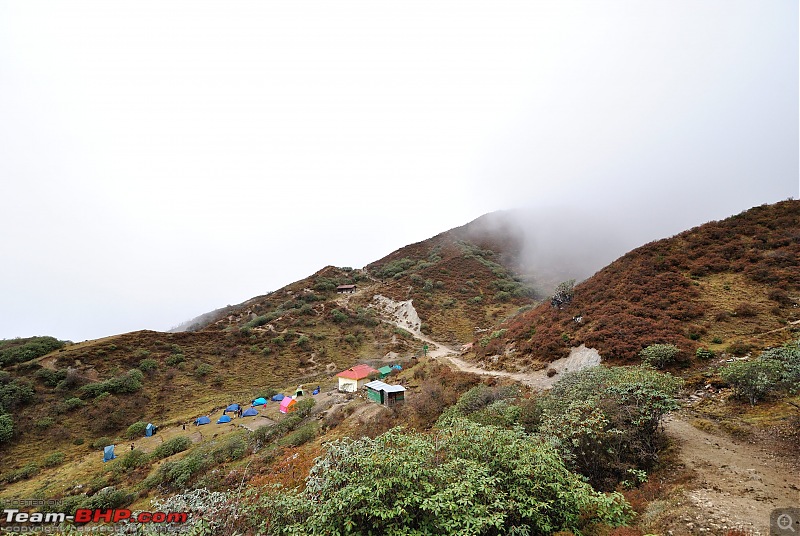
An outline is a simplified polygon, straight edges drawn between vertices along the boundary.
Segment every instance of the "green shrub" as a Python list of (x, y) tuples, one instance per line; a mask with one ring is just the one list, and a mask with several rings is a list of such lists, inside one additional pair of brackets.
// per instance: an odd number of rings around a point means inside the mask
[(65, 457), (64, 452), (56, 451), (49, 454), (43, 461), (42, 465), (46, 467), (53, 467), (59, 465), (64, 461)]
[(271, 426), (263, 426), (259, 428), (252, 434), (251, 439), (256, 449), (260, 448), (278, 438), (282, 437), (295, 428), (302, 422), (303, 418), (296, 414), (293, 414), (286, 417), (277, 423)]
[(34, 387), (29, 383), (15, 378), (12, 382), (0, 385), (0, 413), (7, 411), (12, 411), (32, 401), (35, 395)]
[(348, 315), (347, 315), (338, 309), (333, 309), (331, 312), (331, 316), (332, 320), (336, 323), (346, 323), (349, 319)]
[(18, 481), (30, 479), (39, 473), (40, 469), (38, 465), (32, 462), (25, 465), (21, 468), (6, 475), (5, 478), (6, 482), (12, 483)]
[(304, 490), (295, 499), (292, 532), (318, 535), (320, 526), (331, 533), (368, 534), (379, 525), (383, 534), (496, 534), (501, 526), (508, 534), (530, 534), (530, 527), (538, 527), (544, 535), (564, 530), (579, 534), (592, 523), (604, 523), (611, 526), (622, 525), (630, 519), (631, 511), (620, 494), (606, 495), (595, 491), (584, 481), (565, 467), (557, 452), (547, 443), (532, 439), (519, 430), (507, 430), (461, 420), (432, 434), (406, 433), (394, 429), (376, 438), (344, 439), (332, 443), (311, 469)]
[(102, 490), (87, 498), (83, 503), (82, 507), (93, 509), (101, 509), (106, 510), (111, 509), (122, 508), (131, 504), (136, 498), (135, 494), (124, 492), (126, 491), (110, 488)]
[(132, 393), (137, 391), (142, 388), (143, 373), (137, 369), (132, 369), (125, 374), (100, 382), (91, 383), (86, 385), (81, 388), (89, 397), (98, 397), (104, 393), (123, 394)]
[(480, 346), (485, 347), (489, 344), (489, 342), (500, 337), (504, 336), (507, 331), (508, 330), (504, 328), (493, 332), (490, 334), (481, 338), (479, 342)]
[(198, 363), (195, 369), (195, 375), (200, 378), (204, 377), (213, 371), (213, 366), (209, 364), (205, 363)]
[(193, 453), (180, 460), (166, 462), (159, 468), (158, 479), (162, 484), (173, 489), (185, 489), (192, 480), (192, 479), (209, 468), (213, 463), (213, 459), (200, 453)]
[(397, 327), (395, 327), (393, 331), (395, 332), (393, 333), (407, 339), (413, 339), (414, 337), (411, 333), (404, 329)]
[(786, 344), (781, 347), (770, 349), (762, 353), (761, 359), (772, 359), (780, 362), (782, 366), (781, 378), (779, 388), (795, 395), (800, 387), (800, 340)]
[(595, 488), (610, 490), (629, 477), (628, 469), (648, 470), (656, 463), (663, 438), (659, 429), (660, 420), (666, 413), (678, 408), (676, 396), (683, 381), (668, 374), (661, 373), (649, 367), (611, 367), (600, 366), (578, 372), (565, 374), (553, 388), (538, 400), (536, 411), (527, 410), (526, 418), (529, 429), (556, 445), (569, 466), (584, 475)]
[(44, 417), (35, 421), (34, 425), (40, 430), (45, 430), (55, 424), (55, 420), (51, 417)]
[(0, 444), (10, 441), (13, 436), (13, 420), (11, 415), (5, 414), (0, 414)]
[(721, 344), (723, 343), (723, 339), (720, 337), (715, 337), (710, 341), (714, 344)]
[(296, 345), (304, 349), (308, 349), (310, 342), (310, 338), (305, 335), (303, 335), (298, 338)]
[(34, 337), (19, 339), (4, 340), (0, 341), (0, 367), (30, 361), (58, 349), (62, 348), (66, 345), (66, 341), (61, 341), (49, 336)]
[(359, 307), (356, 312), (356, 322), (362, 325), (369, 327), (374, 327), (379, 323), (375, 316), (375, 312), (373, 308)]
[(697, 359), (706, 360), (712, 359), (715, 355), (713, 351), (707, 348), (700, 347), (695, 351), (695, 356)]
[(443, 421), (457, 417), (466, 417), (484, 408), (497, 401), (515, 397), (519, 395), (519, 390), (514, 387), (490, 387), (482, 383), (473, 387), (462, 395), (461, 395), (456, 403), (445, 411), (442, 417)]
[(220, 445), (214, 445), (209, 456), (214, 460), (215, 463), (219, 464), (230, 461), (234, 461), (242, 458), (245, 454), (247, 450), (247, 443), (242, 435), (237, 435), (226, 440)]
[(186, 450), (190, 447), (192, 443), (190, 438), (186, 436), (177, 436), (157, 446), (151, 454), (151, 459), (156, 460), (166, 458), (175, 454)]
[(494, 299), (497, 301), (502, 302), (506, 302), (510, 300), (511, 296), (512, 295), (508, 292), (504, 291), (500, 291), (495, 294)]
[(125, 439), (134, 439), (145, 436), (145, 431), (148, 423), (143, 421), (139, 421), (130, 425), (127, 429), (124, 435)]
[(43, 382), (47, 386), (53, 388), (57, 386), (66, 376), (66, 370), (53, 370), (46, 368), (41, 368), (35, 372), (35, 377)]
[(114, 444), (113, 440), (111, 438), (103, 436), (94, 440), (91, 444), (92, 449), (102, 449), (107, 446)]
[(672, 363), (680, 352), (679, 348), (671, 344), (655, 344), (648, 346), (638, 353), (644, 363), (659, 369), (663, 368)]
[(75, 397), (70, 398), (65, 400), (63, 404), (66, 410), (71, 411), (86, 405), (85, 402), (79, 398)]
[(309, 398), (303, 397), (303, 399), (295, 403), (294, 408), (294, 413), (300, 417), (303, 418), (307, 417), (311, 412), (313, 408), (316, 404), (316, 402), (313, 398)]
[(165, 363), (169, 366), (175, 366), (185, 361), (184, 354), (178, 353), (170, 356), (166, 359)]
[(141, 371), (146, 372), (152, 371), (158, 369), (158, 361), (154, 359), (149, 358), (139, 361), (138, 367)]
[(337, 286), (336, 282), (328, 278), (320, 277), (315, 279), (314, 285), (313, 289), (320, 291), (326, 291), (335, 290)]
[(137, 468), (147, 466), (151, 461), (150, 455), (139, 449), (134, 449), (119, 457), (113, 467), (113, 471), (124, 473)]
[(407, 258), (391, 261), (383, 266), (378, 273), (380, 277), (386, 278), (396, 277), (402, 274), (402, 273), (415, 265), (417, 261)]
[(783, 366), (780, 361), (773, 359), (757, 359), (749, 361), (738, 361), (725, 365), (720, 371), (721, 378), (733, 387), (735, 396), (749, 401), (751, 405), (755, 405), (757, 401), (762, 399), (777, 388), (782, 376)]
[(280, 446), (286, 446), (297, 447), (302, 445), (315, 438), (317, 434), (318, 426), (316, 422), (312, 422), (301, 427), (289, 434), (279, 441)]

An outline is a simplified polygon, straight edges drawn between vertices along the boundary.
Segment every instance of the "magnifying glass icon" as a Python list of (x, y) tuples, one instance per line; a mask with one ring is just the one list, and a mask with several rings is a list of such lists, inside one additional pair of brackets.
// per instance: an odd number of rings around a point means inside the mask
[(793, 519), (787, 514), (782, 514), (777, 518), (776, 523), (780, 530), (789, 530), (794, 533), (795, 531), (793, 524)]

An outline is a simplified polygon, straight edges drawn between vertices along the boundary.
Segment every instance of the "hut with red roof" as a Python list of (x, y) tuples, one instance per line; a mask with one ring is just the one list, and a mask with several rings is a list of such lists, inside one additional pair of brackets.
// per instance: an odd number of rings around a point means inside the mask
[(359, 364), (337, 374), (339, 385), (339, 391), (350, 392), (356, 392), (370, 381), (370, 375), (379, 375), (379, 371), (365, 364)]

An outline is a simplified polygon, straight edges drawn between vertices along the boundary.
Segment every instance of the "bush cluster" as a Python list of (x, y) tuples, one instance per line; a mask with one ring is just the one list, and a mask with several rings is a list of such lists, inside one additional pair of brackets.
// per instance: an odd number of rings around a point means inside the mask
[(186, 436), (177, 436), (157, 446), (150, 455), (154, 459), (161, 459), (166, 458), (175, 454), (186, 450), (190, 447), (192, 443), (190, 438)]
[(121, 394), (134, 393), (142, 388), (143, 373), (137, 369), (132, 369), (125, 374), (100, 382), (91, 383), (84, 386), (80, 389), (88, 396), (94, 399), (104, 393)]
[(547, 438), (556, 444), (570, 467), (587, 477), (590, 483), (598, 489), (612, 489), (629, 477), (629, 470), (647, 470), (653, 466), (664, 440), (659, 430), (659, 423), (664, 414), (678, 408), (676, 396), (683, 381), (668, 374), (661, 373), (649, 367), (599, 367), (567, 374), (546, 394), (528, 408), (527, 427), (530, 431)]
[(45, 336), (41, 337), (20, 338), (0, 341), (0, 367), (18, 363), (26, 362), (44, 355), (53, 351), (64, 347), (67, 342), (58, 340), (53, 337)]
[(752, 406), (759, 401), (772, 394), (782, 393), (796, 394), (800, 385), (800, 340), (777, 348), (766, 350), (755, 360), (736, 361), (721, 368), (720, 372), (721, 378), (732, 386), (736, 397), (749, 401)]
[(681, 351), (677, 346), (670, 344), (652, 344), (640, 351), (639, 355), (644, 363), (652, 366), (656, 368), (661, 369), (673, 363)]

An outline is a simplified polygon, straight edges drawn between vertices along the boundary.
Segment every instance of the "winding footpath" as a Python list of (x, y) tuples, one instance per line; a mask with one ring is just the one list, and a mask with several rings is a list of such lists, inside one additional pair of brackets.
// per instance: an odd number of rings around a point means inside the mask
[[(678, 464), (689, 470), (695, 476), (680, 495), (658, 519), (656, 532), (670, 536), (726, 536), (730, 530), (738, 530), (753, 536), (768, 535), (770, 515), (775, 508), (800, 507), (800, 467), (795, 459), (779, 455), (756, 443), (733, 439), (721, 432), (708, 432), (697, 429), (689, 421), (685, 410), (679, 410), (665, 418), (664, 428), (671, 440), (680, 447)], [(547, 368), (556, 370), (556, 374), (549, 378), (546, 370), (527, 372), (509, 372), (484, 369), (459, 358), (456, 351), (430, 339), (418, 330), (419, 322), (411, 302), (393, 302), (381, 296), (380, 301), (384, 320), (408, 331), (418, 340), (429, 346), (428, 357), (447, 362), (459, 370), (471, 373), (512, 379), (537, 390), (549, 389), (565, 373), (601, 364), (601, 358), (597, 350), (583, 346), (573, 348), (568, 357), (550, 363)]]

